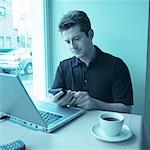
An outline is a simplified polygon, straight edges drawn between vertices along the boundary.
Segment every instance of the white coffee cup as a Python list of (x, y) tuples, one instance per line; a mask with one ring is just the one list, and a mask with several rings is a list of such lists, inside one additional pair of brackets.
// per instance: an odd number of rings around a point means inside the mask
[(100, 130), (107, 136), (115, 136), (119, 135), (120, 132), (122, 128), (124, 120), (124, 116), (122, 114), (114, 112), (104, 112), (99, 115)]

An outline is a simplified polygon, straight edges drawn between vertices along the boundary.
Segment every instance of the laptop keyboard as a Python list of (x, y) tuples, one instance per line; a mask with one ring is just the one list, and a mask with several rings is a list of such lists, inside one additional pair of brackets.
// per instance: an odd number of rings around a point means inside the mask
[(63, 116), (55, 114), (43, 111), (39, 110), (41, 111), (39, 111), (41, 116), (47, 125), (61, 118)]

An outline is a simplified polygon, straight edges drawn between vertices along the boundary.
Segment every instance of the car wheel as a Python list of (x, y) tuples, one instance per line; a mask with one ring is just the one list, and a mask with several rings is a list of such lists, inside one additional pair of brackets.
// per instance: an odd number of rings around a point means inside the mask
[(32, 63), (28, 63), (25, 68), (24, 70), (25, 74), (32, 74), (33, 72), (32, 67)]

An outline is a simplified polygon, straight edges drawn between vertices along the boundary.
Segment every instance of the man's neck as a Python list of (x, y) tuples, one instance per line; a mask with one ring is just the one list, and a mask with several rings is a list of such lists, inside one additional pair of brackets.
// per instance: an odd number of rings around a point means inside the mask
[(91, 50), (91, 53), (89, 53), (88, 57), (84, 58), (81, 58), (80, 60), (85, 63), (88, 68), (90, 62), (96, 57), (96, 48), (93, 46)]

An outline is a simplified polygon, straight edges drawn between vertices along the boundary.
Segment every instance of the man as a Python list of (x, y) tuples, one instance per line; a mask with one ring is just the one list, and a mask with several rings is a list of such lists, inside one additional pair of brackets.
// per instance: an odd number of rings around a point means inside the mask
[(123, 61), (119, 58), (113, 56), (109, 54), (102, 52), (97, 46), (93, 45), (92, 38), (93, 40), (94, 33), (91, 27), (90, 21), (85, 12), (81, 11), (74, 10), (63, 16), (59, 24), (59, 29), (61, 33), (62, 37), (69, 47), (72, 52), (74, 56), (61, 62), (57, 69), (54, 82), (52, 88), (63, 88), (67, 90), (67, 94), (62, 97), (63, 91), (57, 93), (54, 97), (54, 102), (58, 103), (61, 106), (74, 105), (82, 108), (87, 110), (91, 110), (95, 109), (112, 111), (125, 112), (130, 113), (133, 102), (133, 96), (132, 85), (129, 72), (127, 67)]

